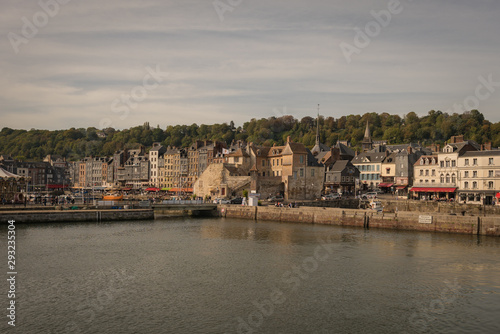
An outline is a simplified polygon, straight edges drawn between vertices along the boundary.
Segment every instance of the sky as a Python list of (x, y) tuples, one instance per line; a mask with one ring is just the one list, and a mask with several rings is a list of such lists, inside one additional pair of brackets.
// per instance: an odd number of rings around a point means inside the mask
[(490, 122), (500, 122), (500, 0), (402, 0), (372, 1), (300, 0), (105, 0), (2, 0), (0, 4), (0, 111), (0, 128), (32, 129), (105, 128), (125, 129), (148, 122), (153, 126), (185, 124), (210, 124), (234, 121), (237, 126), (253, 118), (289, 115), (299, 119), (318, 114), (334, 117), (371, 112), (404, 115), (412, 111), (424, 117), (431, 109), (451, 113), (478, 108)]

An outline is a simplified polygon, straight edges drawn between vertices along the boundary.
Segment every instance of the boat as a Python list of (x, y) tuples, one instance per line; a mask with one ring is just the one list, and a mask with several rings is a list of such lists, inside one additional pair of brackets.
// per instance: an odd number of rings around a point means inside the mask
[(107, 201), (114, 201), (123, 200), (123, 195), (117, 194), (105, 194), (107, 195), (103, 195), (102, 200)]
[(369, 208), (370, 209), (376, 211), (378, 213), (383, 211), (383, 207), (381, 202), (373, 199), (370, 201)]

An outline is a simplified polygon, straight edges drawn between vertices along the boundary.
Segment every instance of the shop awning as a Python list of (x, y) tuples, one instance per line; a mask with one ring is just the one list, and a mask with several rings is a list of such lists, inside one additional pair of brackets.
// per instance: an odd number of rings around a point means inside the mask
[(415, 192), (421, 192), (440, 193), (451, 193), (455, 192), (457, 188), (447, 188), (429, 187), (414, 187), (410, 189), (410, 191)]
[(121, 190), (125, 191), (129, 191), (133, 189), (131, 188), (124, 188)]
[(407, 188), (407, 185), (403, 185), (401, 186), (396, 186), (397, 191), (398, 190), (401, 190)]
[(58, 189), (67, 188), (70, 186), (66, 184), (67, 185), (57, 184), (49, 184), (48, 187), (48, 189)]
[(500, 192), (496, 193), (496, 198), (499, 198), (500, 200)]
[(150, 192), (155, 192), (160, 190), (160, 188), (152, 187), (148, 188), (144, 190)]
[(393, 186), (393, 183), (380, 183), (378, 186), (380, 187), (387, 188)]
[(171, 192), (193, 192), (193, 188), (172, 188), (168, 191)]

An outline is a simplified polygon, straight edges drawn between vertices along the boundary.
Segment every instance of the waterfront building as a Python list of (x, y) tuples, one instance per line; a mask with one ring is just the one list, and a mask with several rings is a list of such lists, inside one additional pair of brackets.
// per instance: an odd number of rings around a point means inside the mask
[(356, 180), (359, 179), (360, 173), (358, 169), (348, 160), (338, 160), (326, 169), (325, 176), (325, 189), (329, 189), (330, 191), (337, 192), (344, 194), (355, 194), (356, 188)]
[(382, 165), (386, 158), (389, 151), (384, 152), (378, 151), (376, 148), (376, 151), (364, 152), (357, 155), (352, 161), (353, 165), (360, 171), (360, 184), (361, 190), (375, 190), (382, 181), (381, 175)]
[(495, 203), (497, 193), (500, 193), (500, 150), (485, 150), (481, 151), (469, 151), (458, 157), (458, 164), (459, 186), (457, 200), (461, 203), (490, 205)]
[(149, 174), (150, 174), (149, 186), (160, 187), (160, 160), (163, 160), (165, 151), (166, 153), (166, 148), (159, 143), (155, 142), (152, 147), (149, 151), (150, 170)]
[(188, 153), (186, 149), (172, 147), (168, 146), (163, 156), (163, 166), (160, 170), (160, 188), (165, 188), (169, 189), (174, 188), (187, 188), (188, 184), (188, 170), (189, 166), (188, 159)]
[[(450, 139), (448, 144), (443, 147), (442, 151), (437, 154), (437, 164), (435, 167), (433, 159), (433, 166), (429, 167), (431, 173), (437, 173), (432, 177), (436, 177), (435, 181), (436, 185), (428, 187), (420, 187), (414, 186), (411, 190), (413, 198), (439, 199), (456, 200), (456, 192), (459, 186), (458, 180), (459, 176), (458, 166), (457, 162), (460, 157), (467, 152), (472, 151), (477, 151), (481, 146), (471, 140), (464, 140), (463, 136), (455, 136)], [(414, 180), (433, 180), (433, 178), (427, 179), (422, 178), (421, 171), (428, 173), (422, 163), (419, 163), (418, 174), (415, 175)], [(424, 163), (428, 160), (423, 160)]]
[[(292, 142), (288, 136), (286, 145), (282, 146), (262, 147), (251, 144), (238, 146), (235, 151), (225, 154), (224, 162), (219, 166), (207, 169), (200, 178), (199, 182), (195, 182), (194, 191), (197, 195), (206, 194), (210, 196), (224, 196), (229, 197), (245, 188), (249, 188), (251, 177), (255, 189), (263, 198), (276, 195), (280, 195), (289, 200), (316, 199), (321, 195), (324, 179), (324, 166), (318, 162), (309, 150), (302, 144)], [(234, 183), (231, 186), (229, 180)]]

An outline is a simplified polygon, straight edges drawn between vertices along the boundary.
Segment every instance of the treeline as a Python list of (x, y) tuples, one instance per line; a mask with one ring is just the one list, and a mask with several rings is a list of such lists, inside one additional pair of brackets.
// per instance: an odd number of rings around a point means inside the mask
[[(77, 160), (87, 156), (111, 156), (115, 151), (125, 148), (135, 148), (140, 145), (150, 147), (153, 142), (160, 142), (165, 146), (188, 147), (196, 140), (219, 140), (229, 144), (234, 140), (242, 140), (262, 145), (283, 145), (286, 141), (287, 136), (310, 147), (315, 144), (316, 128), (316, 118), (306, 117), (299, 120), (291, 116), (290, 115), (251, 120), (236, 128), (233, 123), (206, 125), (183, 125), (169, 126), (165, 129), (139, 126), (123, 130), (117, 130), (110, 128), (100, 130), (93, 127), (53, 131), (45, 130), (17, 130), (4, 127), (0, 133), (0, 153), (9, 155), (20, 160), (41, 160), (48, 154), (63, 156), (70, 160)], [(319, 121), (321, 142), (329, 146), (333, 145), (339, 140), (348, 140), (355, 149), (359, 149), (364, 136), (366, 121), (369, 122), (373, 140), (386, 140), (393, 144), (413, 142), (420, 142), (424, 145), (435, 143), (442, 144), (452, 136), (462, 135), (481, 144), (491, 141), (494, 147), (500, 147), (500, 122), (492, 123), (476, 110), (459, 114), (449, 114), (432, 110), (426, 116), (420, 117), (412, 111), (403, 117), (397, 115), (370, 113), (362, 115), (350, 115), (337, 118), (320, 116)]]

